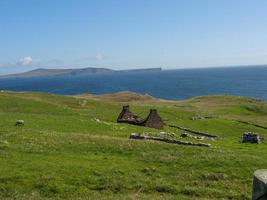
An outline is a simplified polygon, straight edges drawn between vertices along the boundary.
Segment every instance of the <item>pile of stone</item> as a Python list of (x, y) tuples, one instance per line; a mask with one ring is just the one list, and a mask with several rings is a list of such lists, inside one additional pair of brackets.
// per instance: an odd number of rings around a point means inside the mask
[(260, 136), (256, 133), (250, 132), (246, 132), (243, 134), (242, 141), (244, 143), (253, 143), (260, 144), (261, 140), (260, 141)]
[(185, 138), (191, 138), (199, 140), (206, 140), (215, 141), (215, 138), (203, 136), (195, 136), (188, 133), (182, 133), (180, 136), (180, 137)]
[(144, 132), (141, 134), (147, 136), (151, 136), (166, 137), (175, 137), (176, 135), (176, 133), (170, 132), (165, 132), (161, 131), (163, 132)]
[(190, 119), (193, 120), (202, 120), (206, 119), (219, 118), (216, 116), (211, 116), (213, 115), (209, 116), (195, 116)]

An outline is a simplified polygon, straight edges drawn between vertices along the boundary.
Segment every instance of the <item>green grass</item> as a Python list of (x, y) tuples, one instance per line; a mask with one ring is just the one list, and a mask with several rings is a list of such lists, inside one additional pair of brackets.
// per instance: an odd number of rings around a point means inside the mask
[[(19, 93), (5, 92), (0, 94), (0, 199), (241, 199), (250, 199), (252, 187), (252, 177), (254, 170), (267, 167), (267, 142), (257, 145), (240, 143), (243, 131), (251, 131), (258, 132), (262, 137), (267, 137), (267, 130), (237, 121), (243, 121), (262, 126), (266, 126), (267, 116), (267, 106), (264, 102), (248, 98), (227, 96), (198, 97), (185, 101), (166, 101), (135, 95), (131, 102), (131, 94), (118, 93), (114, 98), (108, 95), (104, 96), (103, 101), (101, 96), (62, 96), (40, 93)], [(124, 124), (116, 124), (116, 118), (124, 103), (130, 104), (132, 111), (144, 117), (148, 114), (150, 108), (157, 108), (161, 116), (170, 124), (175, 124), (197, 130), (216, 134), (220, 137), (218, 141), (207, 141), (212, 144), (212, 148), (185, 146), (168, 144), (152, 141), (137, 141), (129, 139), (129, 133), (158, 132), (157, 130)], [(191, 117), (200, 115), (215, 115), (219, 118), (192, 121)], [(164, 131), (177, 133), (177, 139), (183, 131), (165, 127)], [(25, 120), (25, 125), (21, 127), (14, 126), (16, 119), (21, 119)], [(184, 140), (197, 141), (192, 139), (182, 139)]]

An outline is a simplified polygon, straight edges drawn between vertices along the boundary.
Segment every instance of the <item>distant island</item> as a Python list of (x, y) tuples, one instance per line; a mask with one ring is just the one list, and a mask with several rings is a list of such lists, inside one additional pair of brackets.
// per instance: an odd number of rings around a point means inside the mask
[(106, 68), (99, 68), (89, 67), (87, 68), (82, 68), (62, 69), (52, 69), (40, 68), (26, 72), (13, 74), (4, 75), (0, 76), (0, 78), (28, 78), (37, 77), (56, 76), (74, 76), (79, 75), (98, 74), (116, 73), (120, 73), (139, 72), (145, 72), (160, 71), (163, 69), (159, 68), (150, 68), (142, 69), (122, 70), (114, 70)]

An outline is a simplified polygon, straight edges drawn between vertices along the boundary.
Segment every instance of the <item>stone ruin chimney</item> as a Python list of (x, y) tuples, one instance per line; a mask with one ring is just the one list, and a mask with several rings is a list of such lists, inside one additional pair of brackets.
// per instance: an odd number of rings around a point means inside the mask
[(151, 109), (149, 114), (147, 118), (142, 122), (143, 125), (147, 127), (159, 129), (163, 129), (164, 123), (162, 119), (158, 114), (157, 110), (155, 109)]
[(125, 105), (124, 107), (123, 105), (123, 108), (117, 119), (117, 122), (120, 123), (126, 123), (135, 124), (139, 123), (139, 120), (140, 118), (132, 113), (129, 108), (129, 105)]
[(121, 122), (125, 119), (131, 116), (129, 115), (131, 114), (129, 109), (129, 105), (125, 105), (124, 107), (123, 105), (123, 108), (117, 119), (117, 122)]

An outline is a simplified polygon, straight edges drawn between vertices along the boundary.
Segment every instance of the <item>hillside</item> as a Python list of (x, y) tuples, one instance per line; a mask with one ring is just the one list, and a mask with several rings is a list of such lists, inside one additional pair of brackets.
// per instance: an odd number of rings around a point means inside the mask
[(114, 70), (106, 68), (99, 68), (90, 67), (86, 68), (82, 68), (64, 69), (50, 69), (40, 68), (26, 72), (13, 74), (4, 75), (0, 76), (0, 78), (29, 78), (38, 77), (57, 76), (71, 76), (80, 75), (97, 74), (116, 73), (121, 73), (140, 72), (141, 72), (161, 71), (161, 68), (151, 68), (143, 69), (123, 70)]
[(41, 68), (37, 69), (22, 73), (6, 75), (0, 77), (3, 78), (23, 78), (36, 77), (51, 76), (70, 75), (84, 75), (88, 74), (105, 73), (109, 73), (113, 71), (113, 70), (105, 68), (91, 68), (73, 69), (48, 69)]
[(87, 99), (101, 100), (118, 102), (139, 102), (150, 102), (157, 101), (160, 99), (156, 99), (148, 95), (144, 95), (132, 92), (126, 91), (122, 91), (124, 92), (120, 92), (111, 94), (98, 95), (88, 94), (84, 94), (77, 96), (79, 97)]
[[(254, 170), (267, 167), (267, 155), (262, 152), (267, 152), (267, 142), (258, 145), (252, 144), (244, 144), (240, 143), (243, 132), (248, 131), (258, 132), (262, 137), (266, 137), (267, 106), (265, 102), (251, 98), (228, 96), (214, 96), (198, 97), (183, 101), (167, 101), (143, 95), (127, 92), (103, 95), (60, 96), (42, 93), (28, 93), (0, 92), (0, 99), (0, 194), (0, 199), (238, 199), (242, 200), (251, 198), (252, 176)], [(148, 113), (150, 108), (156, 108), (166, 124), (173, 124), (218, 135), (219, 139), (215, 141), (200, 141), (212, 144), (212, 148), (168, 144), (154, 141), (130, 140), (128, 136), (132, 133), (154, 132), (158, 134), (159, 130), (125, 124), (119, 124), (115, 122), (123, 104), (129, 104), (132, 111), (144, 118)], [(176, 134), (175, 139), (198, 142), (198, 140), (191, 138), (180, 138), (181, 130), (165, 126), (163, 131)], [(195, 116), (214, 116), (214, 118), (197, 120), (190, 120)], [(25, 120), (25, 126), (14, 126), (17, 119)]]

